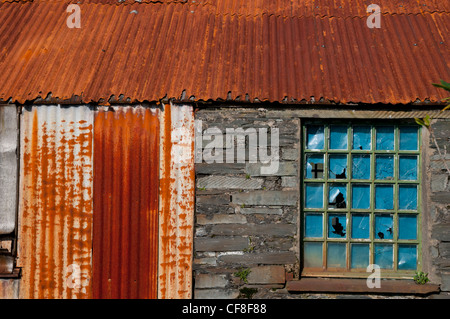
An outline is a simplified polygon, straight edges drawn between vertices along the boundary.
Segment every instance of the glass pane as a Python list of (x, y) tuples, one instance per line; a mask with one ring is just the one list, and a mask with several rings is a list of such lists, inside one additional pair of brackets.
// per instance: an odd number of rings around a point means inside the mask
[(415, 185), (399, 185), (399, 209), (404, 210), (416, 210), (417, 208), (417, 186)]
[(305, 217), (305, 237), (314, 238), (322, 238), (323, 236), (323, 215), (321, 214), (306, 214)]
[(370, 179), (370, 165), (371, 167), (370, 159), (370, 155), (353, 155), (352, 158), (352, 178), (355, 179)]
[(369, 244), (352, 244), (351, 247), (351, 268), (362, 268), (366, 269), (368, 267), (369, 263), (369, 253), (370, 251)]
[(322, 208), (323, 206), (323, 184), (317, 183), (307, 183), (305, 187), (305, 207), (308, 208)]
[(328, 243), (327, 256), (327, 267), (330, 268), (346, 268), (346, 244), (344, 243)]
[(347, 132), (347, 127), (345, 126), (331, 126), (330, 129), (330, 149), (336, 149), (341, 150), (345, 149), (346, 150), (348, 148), (347, 143), (348, 143)]
[(332, 179), (346, 179), (347, 177), (347, 155), (330, 155), (329, 158), (329, 178)]
[(333, 184), (329, 184), (329, 199), (328, 197), (329, 203), (329, 208), (346, 208), (347, 206), (347, 195), (346, 184), (342, 184), (332, 183)]
[(370, 185), (362, 184), (352, 184), (352, 208), (355, 209), (369, 209), (370, 207)]
[(324, 126), (311, 125), (307, 127), (307, 149), (311, 149), (320, 150), (324, 148)]
[(374, 257), (375, 264), (377, 264), (380, 268), (385, 269), (392, 269), (393, 267), (393, 245), (387, 244), (375, 244), (375, 259)]
[(346, 215), (344, 214), (329, 214), (328, 217), (328, 237), (331, 238), (345, 238), (346, 234)]
[(376, 170), (376, 179), (380, 180), (383, 179), (392, 180), (394, 177), (394, 156), (392, 155), (377, 155), (376, 158), (375, 168)]
[(374, 238), (379, 239), (393, 239), (393, 216), (391, 215), (381, 214), (377, 214), (375, 217), (375, 231)]
[(393, 201), (393, 186), (391, 185), (381, 185), (379, 184), (375, 186), (375, 208), (378, 209), (392, 209), (394, 208)]
[(369, 239), (370, 233), (370, 216), (367, 214), (353, 214), (352, 217), (352, 238), (355, 239)]
[(399, 159), (399, 179), (402, 180), (417, 180), (418, 166), (417, 156), (400, 156)]
[(314, 154), (316, 155), (307, 155), (306, 160), (306, 178), (323, 178), (324, 162), (324, 160), (323, 155), (318, 155)]
[(417, 246), (415, 245), (399, 245), (398, 248), (398, 269), (401, 270), (415, 270), (417, 266)]
[(315, 268), (320, 267), (320, 269), (323, 265), (323, 243), (307, 242), (305, 243), (304, 244), (304, 266), (307, 267)]
[(401, 126), (399, 127), (400, 133), (400, 138), (399, 149), (402, 150), (418, 150), (418, 128), (413, 126)]
[(394, 150), (394, 126), (381, 126), (376, 128), (376, 149), (379, 150)]
[(410, 215), (400, 214), (399, 217), (399, 239), (402, 240), (416, 240), (417, 238), (417, 216), (415, 215)]
[(353, 129), (353, 149), (356, 150), (370, 150), (371, 148), (371, 127), (369, 126), (354, 126)]

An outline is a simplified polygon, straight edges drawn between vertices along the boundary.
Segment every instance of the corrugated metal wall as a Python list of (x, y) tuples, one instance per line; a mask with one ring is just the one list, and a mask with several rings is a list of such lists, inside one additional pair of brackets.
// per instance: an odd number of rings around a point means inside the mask
[(194, 176), (194, 119), (192, 106), (163, 105), (159, 108), (138, 106), (134, 107), (112, 107), (95, 111), (87, 106), (74, 106), (68, 107), (43, 105), (23, 108), (20, 125), (20, 163), (18, 255), (17, 266), (22, 268), (22, 279), (1, 281), (0, 298), (153, 298), (190, 298), (192, 287)]
[(158, 110), (140, 107), (124, 107), (109, 111), (99, 111), (95, 117), (94, 142), (95, 147), (94, 158), (94, 206), (93, 287), (93, 298), (157, 298), (158, 229), (159, 127)]
[(18, 251), (18, 266), (22, 268), (23, 275), (20, 285), (20, 298), (91, 298), (91, 287), (92, 209), (92, 181), (93, 120), (92, 111), (86, 106), (70, 107), (48, 106), (34, 106), (30, 109), (24, 109), (21, 119), (20, 188)]
[(168, 104), (164, 106), (164, 117), (162, 117), (161, 130), (162, 139), (161, 146), (161, 161), (160, 172), (161, 176), (160, 215), (159, 230), (160, 234), (159, 255), (159, 298), (191, 298), (192, 279), (193, 238), (194, 186), (195, 182), (194, 167), (194, 116), (192, 106), (185, 106)]

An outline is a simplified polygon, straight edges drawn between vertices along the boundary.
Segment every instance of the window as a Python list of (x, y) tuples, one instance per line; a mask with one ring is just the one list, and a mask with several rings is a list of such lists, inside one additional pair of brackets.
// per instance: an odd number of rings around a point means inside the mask
[(411, 274), (420, 269), (421, 250), (420, 233), (420, 128), (415, 125), (410, 125), (382, 123), (378, 124), (359, 122), (350, 124), (334, 122), (327, 123), (311, 122), (303, 126), (302, 186), (302, 276), (328, 275), (332, 276), (367, 277), (366, 269), (369, 264), (377, 264), (381, 269), (381, 277), (400, 277)]

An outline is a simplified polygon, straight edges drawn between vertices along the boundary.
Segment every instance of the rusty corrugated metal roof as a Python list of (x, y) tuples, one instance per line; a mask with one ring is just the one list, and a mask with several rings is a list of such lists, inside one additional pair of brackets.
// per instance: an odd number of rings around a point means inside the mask
[[(82, 3), (81, 29), (69, 29), (66, 25), (66, 2), (2, 3), (0, 9), (1, 31), (0, 46), (0, 100), (22, 103), (29, 100), (50, 98), (54, 101), (91, 102), (159, 100), (164, 97), (179, 99), (206, 100), (274, 101), (287, 102), (318, 101), (374, 103), (407, 103), (421, 101), (439, 102), (446, 94), (430, 84), (450, 77), (450, 52), (447, 37), (450, 32), (450, 14), (447, 5), (434, 0), (413, 2), (405, 5), (416, 14), (402, 14), (403, 7), (396, 7), (397, 1), (382, 1), (391, 4), (393, 14), (383, 14), (381, 29), (369, 29), (366, 25), (367, 13), (359, 7), (343, 6), (342, 10), (350, 14), (338, 16), (339, 7), (324, 7), (325, 15), (297, 16), (281, 5), (282, 1), (273, 3), (287, 13), (274, 14), (269, 10), (265, 13), (262, 0), (258, 1), (259, 7), (250, 5), (239, 7), (237, 1), (215, 1), (210, 4), (192, 5), (165, 3), (114, 5)], [(425, 3), (431, 8), (429, 12), (419, 11), (420, 5)], [(292, 8), (301, 1), (292, 1)]]

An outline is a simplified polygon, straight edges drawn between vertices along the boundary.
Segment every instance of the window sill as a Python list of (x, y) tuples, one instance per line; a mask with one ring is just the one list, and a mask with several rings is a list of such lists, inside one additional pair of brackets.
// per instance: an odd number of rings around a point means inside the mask
[(286, 286), (287, 290), (290, 292), (301, 292), (336, 293), (358, 293), (381, 294), (414, 294), (425, 295), (440, 292), (439, 285), (428, 283), (424, 285), (420, 285), (411, 280), (381, 280), (380, 288), (367, 288), (366, 279), (353, 279), (331, 278), (303, 278), (299, 280), (288, 280)]

